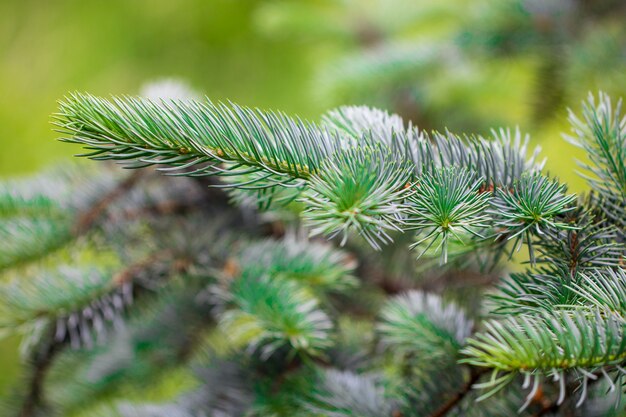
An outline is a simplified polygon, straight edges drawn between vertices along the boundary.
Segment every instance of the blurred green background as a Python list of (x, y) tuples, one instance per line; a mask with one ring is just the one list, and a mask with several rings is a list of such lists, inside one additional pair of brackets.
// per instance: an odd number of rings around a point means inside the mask
[[(575, 191), (583, 186), (574, 173), (574, 149), (559, 136), (567, 128), (567, 106), (576, 110), (589, 91), (605, 90), (616, 98), (626, 94), (626, 2), (615, 0), (477, 0), (332, 0), (264, 1), (242, 0), (121, 0), (97, 1), (75, 0), (3, 0), (0, 4), (0, 177), (23, 175), (71, 157), (78, 149), (58, 142), (49, 120), (58, 100), (70, 91), (86, 91), (97, 95), (136, 94), (146, 82), (166, 78), (182, 79), (196, 90), (216, 100), (231, 100), (240, 104), (283, 110), (316, 121), (324, 110), (342, 104), (366, 104), (394, 110), (423, 128), (489, 134), (489, 127), (517, 126), (532, 136), (533, 143), (542, 145), (551, 172), (570, 182)], [(0, 341), (0, 395), (6, 393), (19, 371), (16, 339)]]

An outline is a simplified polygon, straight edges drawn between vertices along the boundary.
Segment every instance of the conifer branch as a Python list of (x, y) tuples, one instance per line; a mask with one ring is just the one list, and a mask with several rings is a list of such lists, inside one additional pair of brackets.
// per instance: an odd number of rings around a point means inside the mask
[[(277, 183), (287, 183), (299, 178), (306, 179), (318, 172), (322, 161), (338, 148), (337, 138), (313, 124), (289, 117), (281, 113), (264, 112), (234, 105), (214, 104), (209, 101), (204, 102), (173, 100), (150, 101), (145, 99), (126, 97), (122, 99), (115, 98), (111, 101), (77, 93), (68, 97), (62, 102), (55, 123), (65, 136), (64, 141), (82, 144), (92, 152), (84, 155), (98, 160), (109, 159), (127, 162), (128, 167), (167, 164), (173, 168), (161, 168), (166, 172), (196, 167), (183, 175), (228, 175), (248, 173), (264, 170), (277, 176)], [(222, 168), (218, 165), (231, 162), (230, 167)]]
[[(204, 224), (214, 212), (172, 217), (170, 210), (205, 202), (190, 179), (177, 178), (188, 186), (159, 197), (141, 196), (139, 171), (122, 179), (108, 177), (106, 192), (65, 205), (44, 192), (0, 192), (0, 236), (29, 236), (29, 231), (42, 230), (41, 239), (0, 241), (0, 267), (16, 265), (15, 259), (34, 259), (90, 230), (100, 230), (92, 243), (100, 250), (99, 239), (116, 248), (127, 265), (116, 273), (110, 268), (100, 268), (87, 277), (86, 268), (42, 268), (41, 276), (2, 291), (10, 314), (2, 315), (2, 326), (11, 330), (52, 329), (55, 348), (46, 348), (35, 368), (25, 410), (42, 404), (42, 382), (54, 353), (64, 347), (90, 348), (93, 335), (119, 320), (138, 290), (150, 290), (153, 277), (158, 287), (170, 277), (185, 272), (185, 300), (192, 300), (190, 323), (208, 320), (217, 326), (207, 335), (187, 335), (174, 343), (175, 361), (189, 361), (197, 345), (206, 343), (252, 366), (259, 383), (230, 397), (238, 413), (273, 415), (312, 413), (335, 417), (419, 415), (441, 417), (464, 410), (476, 387), (480, 401), (492, 397), (502, 409), (538, 407), (537, 416), (557, 410), (573, 392), (583, 404), (593, 381), (601, 379), (615, 392), (626, 371), (626, 281), (623, 234), (624, 119), (605, 96), (585, 108), (583, 121), (573, 119), (576, 144), (589, 152), (592, 196), (577, 198), (561, 182), (542, 173), (543, 165), (520, 131), (494, 130), (490, 138), (461, 136), (450, 132), (426, 134), (393, 114), (365, 107), (344, 107), (329, 111), (318, 125), (279, 113), (195, 100), (152, 100), (128, 97), (105, 99), (74, 93), (62, 102), (55, 120), (66, 141), (83, 145), (92, 159), (118, 161), (133, 169), (151, 165), (168, 174), (201, 178), (201, 185), (229, 188), (233, 202), (266, 210), (286, 209), (298, 214), (313, 235), (340, 236), (342, 245), (354, 234), (378, 250), (405, 232), (403, 243), (416, 250), (423, 271), (439, 257), (443, 276), (469, 264), (471, 272), (496, 265), (502, 254), (529, 246), (530, 267), (507, 278), (492, 299), (495, 316), (474, 325), (482, 310), (478, 303), (459, 309), (447, 296), (465, 297), (477, 275), (463, 274), (465, 287), (437, 295), (411, 291), (385, 300), (385, 291), (429, 285), (408, 279), (394, 287), (378, 287), (369, 279), (358, 280), (355, 257), (324, 243), (293, 238), (257, 241), (251, 235), (223, 246), (204, 235)], [(208, 382), (195, 394), (164, 405), (119, 408), (126, 413), (206, 413), (220, 409), (213, 400)], [(416, 268), (391, 245), (384, 255), (412, 274)], [(130, 249), (146, 238), (142, 225), (148, 225), (151, 248), (147, 258)], [(559, 393), (554, 402), (542, 393), (546, 380)], [(523, 377), (527, 396), (506, 387)], [(365, 262), (372, 252), (356, 244), (352, 247)], [(157, 185), (164, 177), (150, 177), (141, 185)], [(149, 214), (165, 214), (154, 221)]]
[(453, 304), (445, 305), (438, 295), (424, 293), (417, 291), (410, 291), (397, 296), (388, 301), (381, 311), (381, 321), (377, 328), (380, 333), (383, 344), (393, 351), (406, 353), (419, 351), (424, 356), (448, 355), (453, 356), (464, 344), (466, 338), (470, 336), (474, 322), (469, 318)]
[[(129, 97), (106, 100), (87, 95), (73, 94), (61, 102), (55, 123), (66, 136), (61, 140), (82, 144), (93, 152), (85, 155), (97, 159), (114, 159), (134, 166), (161, 165), (161, 170), (179, 175), (203, 176), (214, 175), (225, 177), (225, 186), (240, 189), (234, 194), (244, 201), (247, 197), (242, 192), (249, 189), (258, 206), (268, 208), (275, 199), (285, 204), (298, 199), (305, 204), (304, 218), (312, 227), (312, 234), (342, 235), (344, 243), (349, 231), (359, 233), (375, 248), (391, 241), (391, 233), (406, 230), (404, 218), (410, 213), (407, 202), (415, 176), (430, 175), (437, 169), (465, 169), (473, 188), (460, 199), (478, 195), (483, 203), (490, 196), (482, 191), (515, 186), (525, 172), (537, 172), (542, 166), (535, 161), (536, 154), (527, 157), (527, 139), (507, 131), (493, 132), (494, 140), (479, 138), (460, 138), (452, 134), (434, 134), (432, 142), (414, 127), (404, 128), (398, 116), (365, 107), (343, 108), (327, 113), (321, 126), (291, 118), (282, 114), (208, 102), (169, 100), (154, 101)], [(549, 182), (541, 183), (541, 176), (535, 176), (531, 182), (539, 192), (549, 193)], [(480, 222), (464, 229), (474, 235), (487, 224)], [(290, 186), (295, 192), (282, 194), (278, 186)], [(532, 215), (549, 217), (553, 214), (540, 211)], [(564, 204), (550, 209), (556, 213), (563, 209)], [(442, 244), (444, 261), (448, 244)], [(430, 195), (425, 202), (434, 204)]]

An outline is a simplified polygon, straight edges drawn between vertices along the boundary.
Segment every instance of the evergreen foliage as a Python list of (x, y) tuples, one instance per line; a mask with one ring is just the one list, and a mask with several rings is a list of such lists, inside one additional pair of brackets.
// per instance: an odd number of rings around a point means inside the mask
[[(428, 134), (394, 114), (366, 107), (343, 107), (327, 112), (318, 124), (274, 112), (190, 98), (97, 97), (76, 93), (62, 100), (54, 121), (64, 141), (81, 145), (90, 159), (115, 161), (136, 171), (124, 175), (106, 162), (95, 168), (80, 164), (25, 182), (1, 184), (0, 193), (0, 267), (11, 280), (2, 287), (1, 333), (26, 332), (23, 353), (29, 364), (24, 385), (6, 411), (16, 415), (223, 416), (504, 416), (516, 412), (525, 415), (609, 415), (621, 412), (626, 358), (626, 272), (624, 268), (626, 211), (626, 119), (606, 95), (588, 98), (581, 120), (572, 114), (572, 142), (590, 155), (585, 167), (591, 193), (578, 197), (545, 171), (520, 131), (494, 130), (489, 138), (435, 132)], [(151, 402), (139, 381), (169, 382), (168, 370), (182, 372), (185, 383), (163, 403)], [(382, 261), (375, 271), (369, 267), (379, 259), (410, 251), (412, 260), (407, 281), (390, 281)], [(415, 276), (418, 269), (431, 268), (451, 277), (447, 289), (438, 294)], [(525, 256), (524, 245), (529, 253), (525, 271), (501, 273), (506, 253), (513, 261)], [(470, 290), (480, 305), (466, 303)], [(59, 382), (75, 384), (75, 388), (59, 389)]]

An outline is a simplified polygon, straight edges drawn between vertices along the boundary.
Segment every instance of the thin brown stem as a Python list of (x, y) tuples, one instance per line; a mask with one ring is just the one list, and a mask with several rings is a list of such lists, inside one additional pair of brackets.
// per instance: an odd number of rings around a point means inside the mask
[(112, 203), (132, 189), (139, 181), (143, 174), (142, 170), (136, 170), (122, 181), (112, 190), (100, 199), (86, 211), (80, 215), (74, 229), (74, 234), (77, 236), (84, 233), (90, 229)]
[(52, 328), (45, 342), (40, 348), (34, 357), (32, 363), (33, 370), (30, 376), (28, 384), (28, 391), (20, 409), (18, 413), (18, 417), (31, 417), (36, 415), (37, 411), (43, 404), (43, 386), (46, 375), (53, 362), (54, 358), (62, 349), (62, 344), (54, 340), (54, 334)]
[(489, 369), (471, 367), (470, 370), (470, 377), (468, 381), (464, 384), (460, 391), (454, 394), (448, 401), (443, 404), (429, 416), (432, 417), (443, 417), (455, 408), (467, 395), (472, 390), (472, 386), (479, 380), (481, 376), (485, 374)]

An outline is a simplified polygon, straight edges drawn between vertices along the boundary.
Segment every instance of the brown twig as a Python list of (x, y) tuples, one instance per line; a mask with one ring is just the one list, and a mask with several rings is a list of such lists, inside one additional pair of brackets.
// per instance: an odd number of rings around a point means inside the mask
[(479, 368), (471, 367), (470, 370), (470, 378), (457, 393), (430, 415), (430, 417), (443, 417), (461, 402), (472, 389), (472, 387), (479, 379), (483, 375), (489, 370), (485, 368)]
[(113, 283), (116, 287), (128, 282), (132, 281), (133, 277), (140, 273), (142, 271), (148, 268), (157, 260), (168, 259), (172, 257), (172, 250), (165, 249), (153, 253), (145, 258), (126, 267), (114, 275), (113, 279)]
[(112, 190), (106, 194), (86, 211), (80, 215), (76, 223), (74, 230), (74, 235), (81, 235), (91, 228), (99, 218), (113, 202), (133, 188), (139, 181), (143, 174), (142, 170), (136, 170), (122, 181)]
[(62, 344), (54, 340), (54, 329), (51, 329), (51, 332), (44, 345), (42, 345), (32, 361), (33, 371), (29, 379), (28, 387), (28, 392), (17, 415), (20, 417), (31, 417), (36, 415), (38, 409), (42, 406), (43, 400), (42, 390), (45, 377), (52, 363), (54, 358), (62, 349)]
[[(173, 199), (159, 202), (132, 210), (125, 211), (119, 218), (125, 221), (130, 221), (146, 217), (147, 216), (161, 216), (168, 215), (183, 214), (195, 209), (201, 208), (209, 202), (204, 198), (198, 198), (187, 201), (178, 201)], [(117, 220), (118, 216), (113, 219)]]

